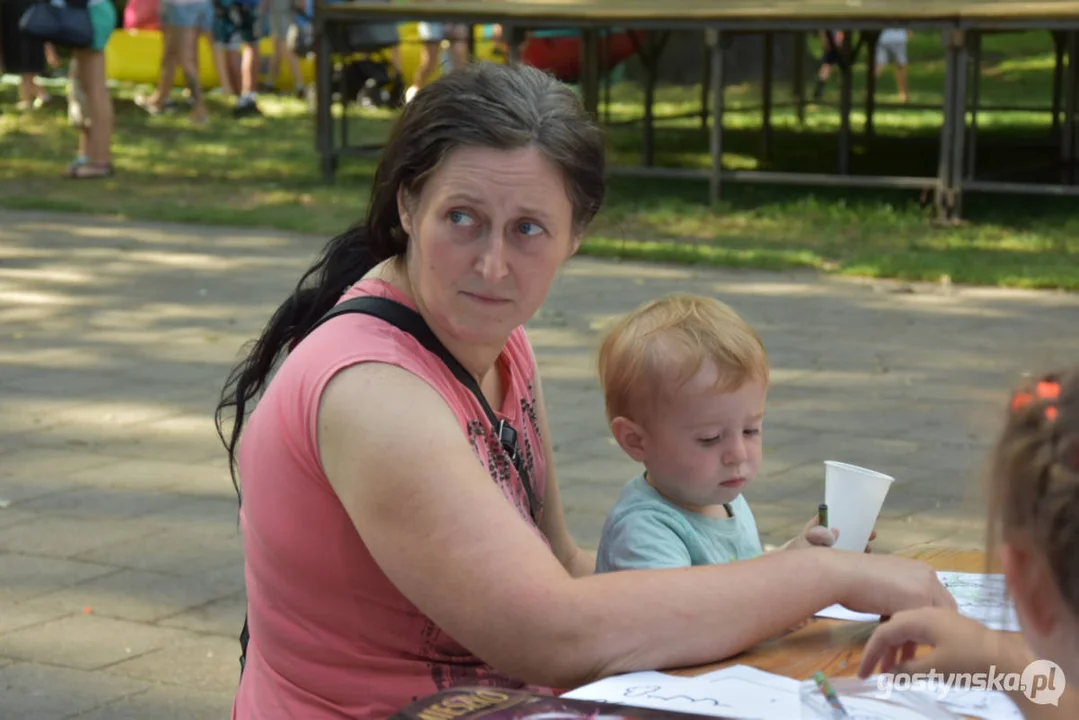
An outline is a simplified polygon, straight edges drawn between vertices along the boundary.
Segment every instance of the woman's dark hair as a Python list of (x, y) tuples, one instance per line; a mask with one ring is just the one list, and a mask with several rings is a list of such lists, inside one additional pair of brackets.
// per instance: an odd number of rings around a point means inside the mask
[(1003, 430), (993, 453), (989, 492), (990, 506), (988, 549), (991, 557), (998, 542), (1024, 542), (1043, 555), (1062, 596), (1074, 613), (1079, 614), (1079, 516), (1079, 371), (1079, 367), (1027, 379), (1012, 393)]
[[(405, 108), (391, 134), (375, 174), (366, 219), (329, 241), (315, 262), (302, 276), (293, 293), (279, 306), (245, 358), (228, 375), (215, 415), (217, 431), (229, 454), (229, 469), (238, 494), (242, 493), (236, 473), (237, 448), (250, 404), (262, 392), (278, 360), (337, 302), (346, 289), (382, 261), (404, 254), (408, 243), (398, 214), (397, 194), (399, 189), (417, 198), (424, 184), (450, 151), (466, 146), (510, 150), (533, 145), (563, 173), (577, 228), (582, 231), (597, 213), (605, 193), (605, 153), (602, 134), (570, 89), (542, 71), (527, 66), (478, 63), (450, 73), (419, 92)], [(232, 408), (232, 427), (225, 432), (225, 415)]]

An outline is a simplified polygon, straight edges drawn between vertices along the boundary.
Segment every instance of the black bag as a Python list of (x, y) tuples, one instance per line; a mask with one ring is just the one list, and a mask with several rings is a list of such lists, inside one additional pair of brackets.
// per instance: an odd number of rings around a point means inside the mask
[[(498, 436), (501, 446), (518, 472), (528, 500), (530, 517), (538, 523), (538, 510), (533, 487), (517, 443), (517, 432), (506, 420), (499, 420), (487, 401), (474, 377), (460, 364), (438, 339), (417, 312), (395, 301), (383, 297), (363, 296), (339, 303), (320, 318), (307, 334), (332, 318), (346, 314), (358, 313), (374, 316), (413, 336), (429, 351), (436, 355), (465, 387), (473, 393)], [(239, 659), (241, 667), (241, 678), (246, 662), (246, 653), (250, 635), (246, 616), (240, 636), (241, 654)]]
[(76, 48), (87, 48), (93, 44), (94, 32), (88, 9), (84, 3), (55, 5), (50, 2), (37, 2), (29, 7), (20, 18), (19, 27), (22, 32), (41, 41)]

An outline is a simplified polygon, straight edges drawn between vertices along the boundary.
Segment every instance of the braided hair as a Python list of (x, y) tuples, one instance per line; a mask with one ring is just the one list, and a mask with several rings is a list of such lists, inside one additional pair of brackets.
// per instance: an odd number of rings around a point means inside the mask
[(992, 457), (990, 504), (989, 547), (993, 548), (997, 539), (1008, 542), (1022, 538), (1044, 555), (1061, 595), (1073, 612), (1079, 615), (1079, 463), (1079, 367), (1024, 380), (1011, 396), (1004, 427)]

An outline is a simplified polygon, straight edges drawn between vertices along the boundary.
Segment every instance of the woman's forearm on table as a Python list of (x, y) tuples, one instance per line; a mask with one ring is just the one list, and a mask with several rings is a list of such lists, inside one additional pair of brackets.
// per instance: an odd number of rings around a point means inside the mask
[(561, 648), (568, 657), (591, 658), (573, 670), (585, 675), (563, 679), (575, 685), (616, 673), (708, 663), (723, 659), (782, 632), (821, 609), (841, 599), (840, 579), (818, 549), (779, 553), (749, 561), (704, 567), (648, 571), (653, 576), (646, 582), (641, 570), (605, 573), (573, 581), (577, 585), (574, 603), (582, 617), (577, 617), (576, 647)]

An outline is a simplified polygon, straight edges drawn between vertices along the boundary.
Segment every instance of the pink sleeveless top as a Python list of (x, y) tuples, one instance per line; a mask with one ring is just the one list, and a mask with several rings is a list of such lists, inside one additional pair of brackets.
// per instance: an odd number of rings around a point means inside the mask
[[(384, 718), (414, 700), (444, 688), (466, 684), (518, 688), (524, 684), (493, 669), (445, 634), (401, 594), (375, 563), (321, 469), (315, 431), (320, 397), (334, 374), (352, 365), (370, 361), (397, 365), (429, 383), (452, 409), (478, 460), (521, 516), (542, 537), (529, 516), (527, 496), (515, 470), (502, 451), (479, 404), (438, 359), (407, 334), (375, 317), (350, 313), (323, 324), (294, 349), (281, 366), (250, 418), (240, 442), (238, 465), (243, 499), (241, 512), (250, 634), (247, 663), (234, 703), (233, 720)], [(534, 410), (535, 359), (523, 328), (515, 330), (498, 360), (504, 381), (504, 403), (495, 413), (513, 423), (540, 508), (545, 494), (546, 468)], [(364, 280), (348, 290), (341, 299), (378, 294), (411, 305), (399, 291), (381, 280)]]

